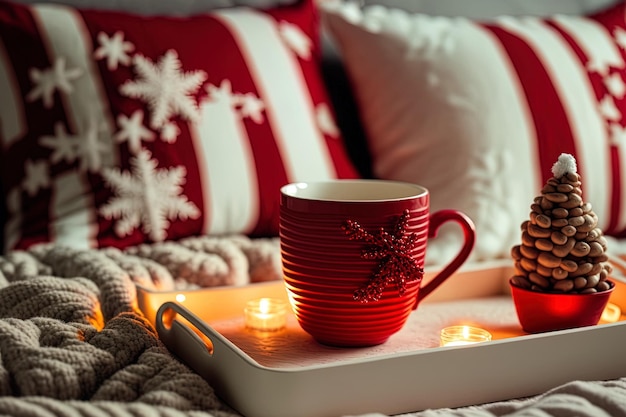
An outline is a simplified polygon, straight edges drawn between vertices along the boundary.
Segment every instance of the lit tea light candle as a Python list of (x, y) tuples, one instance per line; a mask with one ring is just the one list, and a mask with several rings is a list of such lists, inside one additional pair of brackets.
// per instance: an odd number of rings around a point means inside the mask
[(621, 316), (621, 311), (620, 307), (612, 303), (608, 303), (603, 311), (602, 315), (601, 316), (601, 320), (611, 323), (619, 320)]
[(274, 331), (282, 329), (286, 324), (287, 303), (278, 299), (268, 298), (263, 298), (252, 300), (247, 303), (244, 310), (245, 316), (245, 326), (251, 329), (263, 331)]
[(440, 333), (440, 346), (458, 346), (469, 345), (489, 341), (492, 339), (492, 335), (486, 330), (480, 328), (464, 325), (459, 325), (457, 326), (452, 326), (442, 329)]

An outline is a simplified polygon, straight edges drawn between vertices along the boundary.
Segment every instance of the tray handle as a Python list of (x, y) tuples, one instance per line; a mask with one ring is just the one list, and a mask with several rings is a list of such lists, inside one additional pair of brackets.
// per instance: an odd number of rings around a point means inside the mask
[(165, 302), (158, 310), (156, 316), (156, 329), (160, 339), (177, 354), (181, 352), (176, 352), (179, 338), (176, 334), (182, 331), (188, 337), (194, 339), (196, 345), (205, 349), (204, 354), (212, 356), (214, 352), (214, 346), (213, 342), (207, 333), (210, 333), (202, 320), (185, 307), (177, 303), (171, 302)]
[(211, 384), (221, 394), (228, 395), (228, 389), (223, 386), (228, 379), (228, 373), (235, 372), (242, 372), (251, 366), (257, 368), (264, 368), (248, 356), (244, 352), (184, 306), (175, 302), (169, 301), (161, 305), (157, 312), (155, 322), (156, 329), (160, 339), (170, 351)]

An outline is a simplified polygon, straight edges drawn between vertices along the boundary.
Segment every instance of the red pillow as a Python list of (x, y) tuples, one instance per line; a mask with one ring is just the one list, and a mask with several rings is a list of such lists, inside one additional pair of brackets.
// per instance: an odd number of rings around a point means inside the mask
[(312, 1), (262, 11), (246, 8), (227, 9), (190, 17), (146, 17), (106, 11), (80, 10), (53, 4), (26, 6), (0, 1), (0, 184), (6, 199), (8, 217), (5, 227), (5, 249), (26, 248), (35, 243), (53, 241), (78, 247), (125, 246), (201, 234), (244, 233), (254, 235), (277, 235), (280, 185), (296, 181), (357, 177), (356, 171), (347, 157), (319, 72), (318, 16)]

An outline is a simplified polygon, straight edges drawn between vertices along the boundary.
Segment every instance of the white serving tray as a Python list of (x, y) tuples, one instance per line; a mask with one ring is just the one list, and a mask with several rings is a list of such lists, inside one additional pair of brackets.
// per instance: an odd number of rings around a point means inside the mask
[[(373, 412), (396, 414), (432, 408), (456, 407), (534, 395), (574, 379), (591, 380), (625, 377), (626, 359), (621, 341), (626, 337), (626, 315), (620, 322), (535, 335), (524, 335), (515, 320), (511, 323), (512, 305), (504, 284), (511, 271), (505, 266), (461, 271), (440, 289), (414, 312), (405, 328), (380, 347), (367, 350), (320, 347), (323, 361), (313, 361), (308, 353), (299, 360), (297, 355), (308, 337), (291, 316), (282, 335), (258, 335), (260, 342), (251, 348), (249, 344), (243, 349), (235, 331), (246, 301), (263, 296), (287, 298), (281, 281), (236, 288), (187, 291), (183, 302), (175, 302), (175, 293), (154, 293), (138, 287), (138, 301), (148, 316), (152, 315), (159, 335), (168, 348), (210, 383), (220, 397), (246, 417), (316, 417), (350, 415)], [(462, 347), (440, 347), (433, 345), (432, 333), (413, 349), (406, 349), (407, 335), (416, 334), (411, 320), (418, 324), (420, 315), (441, 319), (441, 311), (455, 311), (474, 299), (485, 297), (484, 306), (492, 303), (505, 310), (504, 327), (491, 329), (492, 324), (481, 312), (473, 319), (493, 332), (496, 340), (486, 343)], [(619, 280), (610, 301), (626, 312), (626, 281)], [(482, 284), (486, 286), (477, 295), (464, 293), (463, 288)], [(284, 348), (286, 360), (272, 360), (282, 356)], [(154, 314), (151, 309), (156, 303), (160, 306)]]

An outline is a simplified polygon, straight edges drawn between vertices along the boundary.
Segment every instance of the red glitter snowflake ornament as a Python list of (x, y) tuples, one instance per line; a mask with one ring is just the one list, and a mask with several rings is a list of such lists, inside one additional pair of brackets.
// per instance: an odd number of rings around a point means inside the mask
[(347, 220), (342, 227), (351, 240), (363, 241), (369, 245), (362, 250), (361, 257), (365, 259), (380, 259), (381, 261), (367, 284), (354, 292), (353, 298), (363, 303), (371, 301), (377, 301), (381, 298), (386, 285), (396, 284), (400, 297), (405, 293), (407, 282), (421, 280), (424, 270), (417, 264), (417, 260), (410, 255), (417, 242), (417, 235), (413, 233), (407, 234), (406, 230), (408, 225), (409, 211), (405, 210), (396, 223), (392, 233), (387, 232), (381, 227), (376, 234), (368, 233), (357, 221)]

